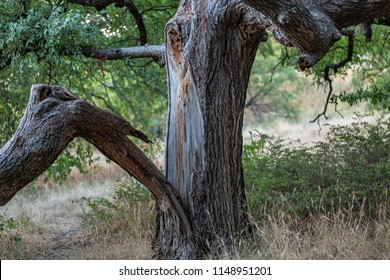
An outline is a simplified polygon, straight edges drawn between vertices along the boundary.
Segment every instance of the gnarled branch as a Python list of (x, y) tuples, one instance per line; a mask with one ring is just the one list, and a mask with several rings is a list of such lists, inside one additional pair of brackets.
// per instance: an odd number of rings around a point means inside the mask
[[(82, 137), (94, 145), (105, 155), (119, 165), (149, 189), (155, 197), (159, 208), (164, 212), (172, 212), (178, 221), (177, 230), (182, 232), (189, 244), (192, 244), (192, 232), (190, 224), (179, 200), (176, 192), (159, 170), (126, 135), (130, 135), (138, 138), (146, 142), (150, 142), (146, 135), (132, 127), (129, 123), (122, 118), (79, 99), (68, 90), (61, 87), (38, 84), (32, 86), (30, 98), (24, 115), (16, 132), (13, 136), (0, 150), (0, 205), (4, 205), (19, 191), (50, 166), (68, 144), (76, 137)], [(173, 242), (171, 239), (165, 242)]]
[(350, 0), (315, 0), (311, 1), (305, 0), (276, 0), (272, 1), (264, 0), (243, 0), (243, 2), (251, 6), (268, 17), (273, 24), (271, 28), (282, 43), (296, 47), (300, 51), (299, 65), (302, 70), (309, 68), (316, 64), (328, 51), (334, 43), (342, 37), (341, 30), (347, 27), (364, 23), (371, 22), (379, 18), (385, 23), (390, 14), (390, 1), (386, 0), (366, 0), (362, 1)]

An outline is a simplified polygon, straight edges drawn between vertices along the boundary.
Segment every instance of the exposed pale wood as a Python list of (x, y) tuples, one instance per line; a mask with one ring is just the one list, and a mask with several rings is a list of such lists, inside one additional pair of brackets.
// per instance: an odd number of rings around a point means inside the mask
[(130, 47), (126, 48), (112, 49), (103, 49), (95, 48), (88, 46), (82, 47), (82, 52), (85, 56), (98, 59), (105, 60), (116, 60), (130, 58), (147, 58), (149, 57), (154, 59), (161, 66), (165, 65), (165, 45), (146, 45), (144, 46)]
[(247, 234), (248, 221), (241, 160), (242, 140), (242, 125), (246, 91), (251, 67), (259, 43), (267, 38), (262, 15), (245, 5), (230, 5), (229, 1), (194, 1), (183, 1), (176, 15), (166, 26), (166, 36), (169, 96), (169, 111), (167, 133), (166, 173), (168, 179), (178, 191), (189, 214), (196, 241), (199, 258), (209, 254), (216, 257), (220, 247), (224, 242), (226, 250), (232, 250), (235, 236)]

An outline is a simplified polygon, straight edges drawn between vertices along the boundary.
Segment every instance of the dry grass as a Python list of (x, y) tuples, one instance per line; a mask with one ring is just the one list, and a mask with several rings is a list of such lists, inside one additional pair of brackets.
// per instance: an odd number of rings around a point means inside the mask
[(154, 203), (151, 201), (147, 203), (139, 202), (132, 205), (128, 205), (119, 211), (114, 211), (113, 215), (108, 222), (103, 221), (99, 222), (90, 222), (91, 226), (89, 230), (91, 240), (93, 245), (85, 255), (79, 256), (83, 259), (149, 259), (152, 253), (151, 248), (151, 242), (153, 238), (154, 230)]
[[(375, 221), (364, 217), (357, 218), (351, 211), (339, 211), (325, 215), (310, 216), (303, 221), (280, 212), (268, 217), (268, 219), (259, 224), (255, 239), (243, 243), (240, 249), (240, 254), (236, 257), (244, 259), (272, 259), (295, 260), (355, 260), (390, 259), (390, 221), (385, 214), (381, 216)], [(390, 208), (387, 206), (383, 208), (383, 213), (389, 213)]]
[(41, 250), (45, 250), (46, 246), (46, 242), (43, 236), (44, 229), (31, 221), (31, 220), (28, 216), (22, 215), (16, 220), (13, 228), (7, 228), (0, 232), (0, 259), (33, 259), (40, 254)]
[[(285, 259), (289, 260), (314, 259), (339, 260), (344, 259), (390, 259), (390, 222), (388, 218), (390, 211), (390, 207), (386, 205), (381, 210), (381, 214), (375, 221), (364, 217), (358, 217), (348, 210), (341, 210), (325, 215), (310, 216), (303, 220), (289, 216), (282, 212), (278, 212), (261, 221), (256, 221), (257, 228), (253, 238), (241, 241), (234, 258), (239, 259)], [(114, 212), (109, 221), (89, 222), (87, 227), (79, 231), (67, 241), (73, 243), (60, 256), (52, 250), (62, 250), (54, 243), (62, 241), (55, 239), (49, 229), (37, 224), (33, 219), (25, 214), (17, 218), (17, 225), (15, 229), (2, 233), (0, 240), (1, 249), (0, 254), (1, 259), (38, 259), (42, 258), (85, 259), (149, 259), (152, 253), (150, 244), (154, 233), (154, 204), (141, 202), (133, 204)], [(86, 244), (80, 246), (80, 240), (86, 240)], [(221, 253), (221, 259), (229, 258)]]

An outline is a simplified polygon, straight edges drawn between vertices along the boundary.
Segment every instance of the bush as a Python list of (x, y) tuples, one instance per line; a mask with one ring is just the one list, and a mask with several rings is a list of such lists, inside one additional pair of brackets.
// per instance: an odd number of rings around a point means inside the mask
[(358, 121), (350, 126), (331, 126), (326, 141), (318, 142), (311, 145), (304, 145), (297, 141), (285, 140), (256, 133), (252, 133), (252, 142), (244, 147), (243, 159), (246, 187), (247, 187), (249, 208), (252, 214), (259, 218), (263, 217), (276, 209), (286, 211), (290, 214), (302, 218), (317, 213), (327, 213), (331, 211), (343, 209), (352, 211), (359, 215), (366, 215), (374, 218), (379, 214), (383, 205), (389, 201), (390, 177), (390, 121), (386, 120), (373, 124)]
[(143, 224), (148, 224), (149, 220), (153, 219), (153, 215), (154, 201), (150, 192), (138, 182), (134, 180), (123, 180), (116, 182), (114, 195), (112, 199), (102, 198), (96, 198), (82, 197), (80, 201), (78, 201), (84, 209), (84, 217), (87, 222), (93, 225), (101, 225), (104, 229), (102, 230), (117, 230), (120, 228), (134, 227), (134, 223)]

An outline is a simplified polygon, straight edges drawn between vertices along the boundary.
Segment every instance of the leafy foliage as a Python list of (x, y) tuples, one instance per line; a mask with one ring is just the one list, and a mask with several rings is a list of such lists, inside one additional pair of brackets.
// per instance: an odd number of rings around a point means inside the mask
[[(36, 0), (4, 0), (0, 4), (0, 144), (4, 144), (15, 131), (26, 106), (31, 85), (36, 83), (59, 84), (71, 89), (76, 95), (101, 107), (119, 114), (133, 123), (141, 130), (149, 131), (156, 136), (161, 136), (160, 132), (165, 130), (155, 128), (155, 123), (163, 127), (167, 101), (166, 90), (165, 71), (149, 59), (114, 61), (109, 61), (85, 58), (81, 51), (83, 46), (102, 48), (131, 47), (139, 44), (139, 35), (134, 18), (126, 9), (111, 5), (99, 12), (94, 8), (71, 4), (66, 1)], [(172, 15), (179, 3), (167, 0), (157, 0), (153, 1), (134, 1), (143, 18), (148, 33), (148, 44), (163, 44), (163, 32), (165, 23)], [(63, 179), (73, 167), (80, 168), (92, 159), (91, 147), (84, 150), (79, 148), (86, 145), (77, 142), (72, 144), (60, 157), (46, 175), (55, 179)]]
[(339, 97), (339, 101), (346, 102), (352, 106), (362, 102), (368, 102), (374, 109), (381, 110), (386, 112), (390, 111), (390, 82), (383, 85), (375, 85), (364, 88), (361, 88), (350, 94), (345, 93)]
[(316, 213), (327, 213), (334, 210), (351, 209), (358, 214), (366, 214), (371, 217), (375, 217), (383, 204), (389, 203), (390, 173), (390, 120), (385, 120), (375, 124), (364, 122), (357, 122), (350, 126), (332, 126), (326, 141), (314, 143), (313, 145), (304, 145), (295, 141), (289, 141), (260, 134), (255, 134), (252, 143), (245, 146), (243, 158), (245, 177), (248, 193), (248, 201), (253, 215), (262, 216), (272, 209), (284, 210), (290, 214), (301, 218)]
[(1, 239), (7, 239), (6, 242), (10, 242), (15, 246), (17, 246), (22, 240), (22, 239), (21, 235), (17, 232), (18, 222), (13, 218), (8, 218), (1, 214), (0, 215), (0, 241), (2, 242), (6, 241)]

